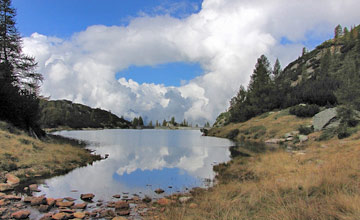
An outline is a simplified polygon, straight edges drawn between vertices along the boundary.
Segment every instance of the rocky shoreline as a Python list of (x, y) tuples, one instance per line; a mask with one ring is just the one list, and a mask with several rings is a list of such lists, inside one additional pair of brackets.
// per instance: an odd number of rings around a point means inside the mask
[[(190, 208), (194, 208), (198, 207), (195, 203), (191, 203), (192, 199), (192, 194), (204, 189), (195, 188), (188, 193), (179, 193), (158, 199), (154, 199), (147, 196), (142, 198), (137, 194), (130, 195), (126, 193), (114, 195), (108, 201), (100, 200), (96, 200), (96, 195), (91, 193), (81, 194), (79, 198), (66, 197), (64, 198), (49, 198), (44, 195), (38, 196), (34, 196), (35, 193), (41, 193), (37, 184), (32, 184), (24, 188), (24, 193), (19, 193), (15, 191), (0, 192), (0, 215), (1, 219), (25, 219), (48, 220), (83, 219), (103, 219), (122, 220), (129, 219), (133, 220), (150, 218), (153, 219), (159, 219), (158, 214), (164, 212), (167, 206), (177, 204), (188, 204)], [(165, 193), (161, 188), (154, 191), (158, 194)], [(16, 177), (8, 175), (9, 179), (16, 180)]]

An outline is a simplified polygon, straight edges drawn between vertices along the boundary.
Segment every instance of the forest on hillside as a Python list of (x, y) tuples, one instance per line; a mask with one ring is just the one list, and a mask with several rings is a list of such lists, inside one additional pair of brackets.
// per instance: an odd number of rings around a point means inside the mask
[(335, 28), (334, 38), (327, 41), (316, 47), (313, 51), (309, 52), (304, 48), (300, 57), (282, 70), (278, 59), (272, 68), (265, 54), (258, 59), (248, 87), (241, 86), (236, 96), (231, 99), (229, 108), (227, 113), (222, 114), (221, 117), (227, 114), (227, 119), (226, 123), (237, 122), (242, 122), (260, 114), (277, 109), (282, 109), (301, 104), (308, 104), (300, 106), (291, 109), (293, 113), (299, 116), (311, 116), (318, 112), (319, 107), (324, 106), (328, 107), (341, 105), (340, 112), (344, 126), (353, 126), (354, 122), (354, 110), (360, 110), (360, 89), (358, 85), (360, 84), (360, 26), (353, 27), (349, 30), (346, 26), (344, 29), (339, 25)]

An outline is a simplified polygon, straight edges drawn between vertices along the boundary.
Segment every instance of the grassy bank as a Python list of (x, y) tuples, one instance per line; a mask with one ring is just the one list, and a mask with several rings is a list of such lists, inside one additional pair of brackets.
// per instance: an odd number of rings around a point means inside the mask
[[(318, 141), (322, 132), (310, 134), (310, 139), (299, 146), (299, 150), (289, 152), (285, 146), (273, 151), (268, 151), (261, 153), (252, 153), (251, 157), (237, 156), (228, 163), (219, 165), (215, 168), (219, 173), (219, 184), (209, 189), (193, 194), (193, 200), (185, 204), (177, 203), (166, 208), (164, 212), (159, 214), (160, 219), (232, 219), (246, 219), (301, 220), (316, 219), (321, 220), (342, 219), (350, 220), (360, 219), (360, 132), (355, 133), (351, 137), (340, 140), (335, 137), (325, 141)], [(265, 116), (259, 116), (245, 123), (231, 124), (223, 128), (216, 128), (210, 131), (212, 135), (226, 137), (232, 129), (237, 129), (241, 132), (234, 139), (260, 140), (282, 137), (284, 133), (296, 130), (298, 126), (310, 123), (312, 119), (299, 119), (284, 112), (276, 112)], [(264, 126), (260, 135), (256, 132), (248, 132), (255, 126)]]
[(1, 182), (4, 182), (4, 174), (9, 172), (15, 175), (21, 179), (21, 181), (27, 181), (36, 178), (53, 176), (58, 174), (62, 174), (80, 166), (84, 166), (96, 160), (100, 159), (100, 157), (96, 155), (92, 155), (88, 150), (84, 149), (83, 145), (76, 141), (54, 136), (50, 136), (44, 140), (38, 140), (30, 137), (25, 133), (4, 122), (0, 122), (0, 164)]

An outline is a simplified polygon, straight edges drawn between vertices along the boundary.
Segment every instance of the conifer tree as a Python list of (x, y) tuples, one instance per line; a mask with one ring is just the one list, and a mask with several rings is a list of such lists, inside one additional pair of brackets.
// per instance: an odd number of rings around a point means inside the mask
[(279, 77), (277, 76), (280, 76), (281, 72), (282, 72), (280, 62), (278, 58), (277, 58), (274, 65), (272, 73), (275, 79)]
[(11, 5), (11, 0), (0, 0), (0, 62), (6, 65), (11, 71), (11, 76), (1, 76), (8, 78), (6, 79), (11, 80), (13, 85), (17, 85), (24, 92), (28, 94), (32, 94), (37, 95), (39, 84), (41, 82), (42, 78), (41, 74), (35, 72), (36, 64), (34, 58), (28, 56), (23, 54), (21, 44), (22, 43), (21, 38), (15, 26), (16, 24), (15, 19), (16, 13), (15, 9)]
[(141, 116), (139, 116), (138, 123), (139, 126), (144, 126), (144, 124), (143, 120)]
[(17, 126), (27, 130), (32, 134), (36, 133), (37, 136), (44, 134), (39, 127), (37, 122), (39, 114), (39, 107), (38, 90), (42, 77), (40, 74), (35, 72), (36, 65), (34, 58), (27, 56), (22, 53), (21, 38), (15, 26), (15, 18), (16, 14), (15, 10), (11, 5), (11, 0), (0, 0), (0, 107), (0, 119), (8, 120)]
[(340, 24), (336, 26), (334, 32), (334, 38), (336, 39), (343, 35), (343, 30), (341, 25)]

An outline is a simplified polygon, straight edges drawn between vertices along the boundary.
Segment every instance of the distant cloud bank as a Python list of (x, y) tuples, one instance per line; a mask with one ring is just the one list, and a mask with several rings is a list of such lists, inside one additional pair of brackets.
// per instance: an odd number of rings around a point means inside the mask
[[(325, 0), (313, 1), (277, 0), (273, 1), (259, 0), (250, 1), (244, 0), (204, 0), (201, 10), (197, 13), (181, 19), (172, 17), (168, 15), (154, 16), (145, 15), (132, 19), (128, 26), (90, 26), (85, 31), (73, 34), (71, 39), (61, 39), (35, 33), (24, 39), (24, 52), (34, 56), (39, 64), (39, 71), (45, 76), (41, 94), (56, 99), (67, 99), (94, 107), (100, 107), (129, 118), (140, 115), (154, 121), (168, 119), (173, 116), (180, 121), (185, 118), (189, 121), (202, 124), (206, 121), (212, 122), (219, 113), (227, 109), (230, 98), (236, 94), (240, 84), (247, 85), (257, 59), (262, 54), (266, 54), (272, 61), (278, 56), (283, 66), (300, 55), (303, 45), (311, 38), (326, 40), (336, 25), (350, 26), (358, 24), (360, 17), (358, 10), (360, 4), (359, 0)], [(133, 65), (141, 66), (163, 64), (169, 62), (198, 62), (204, 70), (204, 74), (179, 87), (169, 87), (147, 83), (139, 84), (131, 79), (115, 78), (116, 73)], [(284, 37), (294, 43), (284, 45), (280, 43)], [(164, 77), (172, 77), (170, 72)]]

